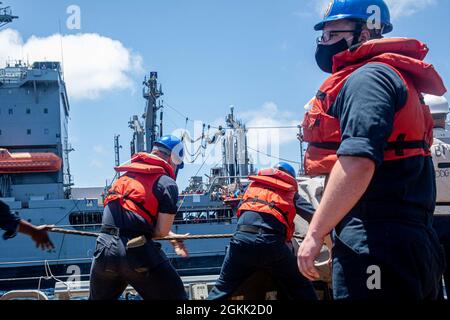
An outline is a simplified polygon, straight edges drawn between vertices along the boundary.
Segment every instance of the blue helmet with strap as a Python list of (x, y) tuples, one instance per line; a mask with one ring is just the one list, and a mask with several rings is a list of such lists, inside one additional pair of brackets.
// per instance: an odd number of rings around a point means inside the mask
[(154, 148), (166, 154), (166, 155), (171, 156), (172, 162), (178, 165), (178, 169), (184, 169), (184, 160), (183, 162), (184, 154), (184, 146), (182, 140), (175, 136), (171, 135), (166, 135), (157, 140), (154, 144)]
[(365, 22), (370, 19), (377, 18), (377, 14), (379, 13), (379, 17), (383, 34), (389, 33), (393, 30), (393, 26), (391, 22), (390, 13), (389, 9), (384, 0), (331, 0), (324, 17), (322, 21), (315, 25), (314, 29), (317, 31), (323, 30), (326, 23), (328, 22), (346, 19)]
[(289, 174), (290, 175), (294, 178), (296, 178), (296, 172), (294, 168), (289, 164), (285, 162), (280, 162), (274, 166), (274, 169), (276, 169), (284, 172)]

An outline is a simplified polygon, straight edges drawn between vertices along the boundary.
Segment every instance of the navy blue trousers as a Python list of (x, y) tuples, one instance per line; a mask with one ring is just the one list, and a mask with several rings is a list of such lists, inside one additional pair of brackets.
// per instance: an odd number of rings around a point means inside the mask
[(237, 232), (232, 239), (226, 255), (219, 279), (207, 298), (210, 300), (221, 300), (229, 298), (247, 279), (260, 269), (268, 270), (287, 298), (293, 300), (318, 300), (311, 282), (301, 275), (297, 266), (296, 257), (284, 241), (284, 237), (277, 235), (253, 234), (242, 232)]
[(333, 254), (333, 291), (335, 299), (348, 299), (352, 300), (367, 299), (392, 300), (434, 300), (438, 298), (445, 261), (444, 254), (436, 234), (431, 227), (387, 222), (361, 223), (350, 224), (335, 234)]
[[(450, 218), (447, 216), (435, 216), (434, 219), (433, 226), (435, 230), (444, 249), (446, 258), (446, 266), (444, 274), (446, 290), (448, 295), (450, 294), (450, 224), (449, 222)], [(441, 298), (443, 298), (443, 291), (441, 294)]]
[[(186, 300), (187, 296), (181, 279), (162, 250), (159, 243), (149, 241), (142, 247), (127, 249), (126, 244), (130, 239), (126, 237), (120, 237), (105, 234), (101, 234), (97, 240), (91, 272), (90, 300), (117, 300), (130, 284), (144, 300)], [(144, 233), (150, 231), (145, 229), (149, 227), (143, 219), (133, 213), (124, 211), (117, 203), (111, 203), (104, 210), (103, 223), (110, 226), (134, 230), (140, 229)]]

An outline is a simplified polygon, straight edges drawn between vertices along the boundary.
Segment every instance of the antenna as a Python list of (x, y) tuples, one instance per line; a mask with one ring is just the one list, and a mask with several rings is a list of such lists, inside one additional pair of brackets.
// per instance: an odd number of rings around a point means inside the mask
[(62, 79), (64, 82), (64, 56), (63, 43), (63, 39), (61, 27), (61, 21), (60, 19), (58, 20), (59, 28), (60, 41), (61, 59), (61, 73)]
[(120, 135), (115, 135), (114, 137), (114, 141), (115, 159), (115, 165), (116, 167), (120, 166), (120, 149), (122, 149), (122, 146), (120, 144), (120, 140), (119, 142)]
[(162, 137), (163, 135), (163, 123), (164, 118), (163, 103), (165, 102), (162, 102), (162, 104), (160, 108), (162, 109), (160, 113), (160, 129), (159, 136)]
[(160, 97), (164, 95), (161, 89), (163, 88), (158, 86), (158, 72), (151, 72), (148, 80), (144, 81), (144, 93), (143, 95), (146, 101), (145, 120), (146, 151), (150, 153), (153, 148), (153, 145), (157, 138), (157, 135), (155, 131), (157, 127), (157, 112), (161, 107), (161, 105), (157, 105), (157, 101)]

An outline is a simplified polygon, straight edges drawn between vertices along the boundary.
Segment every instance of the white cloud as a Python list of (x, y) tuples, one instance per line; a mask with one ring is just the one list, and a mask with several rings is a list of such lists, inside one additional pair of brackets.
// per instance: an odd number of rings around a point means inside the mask
[[(64, 52), (64, 71), (68, 92), (71, 98), (82, 99), (95, 99), (105, 93), (115, 90), (129, 89), (133, 87), (131, 74), (142, 71), (142, 57), (124, 46), (121, 42), (98, 34), (78, 34), (76, 35), (66, 35), (62, 37)], [(40, 37), (32, 36), (25, 42), (20, 33), (12, 29), (7, 29), (0, 32), (0, 65), (4, 65), (7, 59), (25, 59), (31, 62), (38, 61), (61, 61), (61, 36), (57, 34), (46, 37)]]
[[(390, 9), (392, 18), (396, 19), (403, 16), (410, 16), (420, 11), (425, 9), (430, 6), (436, 5), (438, 0), (385, 0)], [(312, 0), (315, 5), (315, 9), (317, 13), (321, 16), (324, 14), (331, 0)]]
[[(273, 102), (266, 102), (260, 109), (248, 111), (241, 113), (237, 112), (237, 117), (242, 119), (249, 129), (248, 138), (249, 151), (253, 159), (257, 163), (261, 165), (269, 165), (277, 161), (276, 157), (280, 157), (280, 146), (297, 141), (298, 128), (286, 128), (284, 127), (299, 126), (301, 115), (288, 112), (281, 111), (277, 105)], [(250, 129), (252, 128), (261, 128), (265, 128), (269, 127), (271, 129)], [(271, 158), (263, 154), (269, 154), (276, 158)], [(261, 153), (254, 151), (259, 150)]]
[(256, 131), (260, 131), (269, 137), (279, 137), (279, 139), (276, 143), (282, 144), (289, 143), (296, 140), (297, 129), (281, 129), (278, 127), (287, 127), (299, 125), (301, 116), (298, 114), (298, 121), (292, 113), (279, 110), (278, 106), (273, 102), (267, 102), (262, 105), (260, 109), (248, 111), (242, 113), (238, 113), (238, 117), (241, 117), (246, 124), (246, 126), (250, 128), (269, 127), (275, 129), (253, 130)]
[(391, 14), (394, 19), (403, 16), (409, 16), (414, 14), (429, 7), (437, 4), (437, 0), (386, 0), (387, 3), (391, 11)]

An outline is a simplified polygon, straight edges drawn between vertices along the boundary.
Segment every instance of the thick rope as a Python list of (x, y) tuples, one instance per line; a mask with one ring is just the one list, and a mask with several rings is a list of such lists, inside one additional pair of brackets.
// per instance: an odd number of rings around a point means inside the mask
[[(184, 240), (190, 240), (213, 239), (217, 239), (230, 238), (234, 235), (230, 234), (218, 234), (216, 235), (195, 235), (181, 236), (173, 237), (155, 238), (152, 240), (159, 241), (163, 241)], [(55, 233), (71, 235), (74, 235), (90, 237), (98, 237), (101, 233), (88, 232), (72, 230), (57, 228), (53, 228), (48, 231)]]
[[(185, 240), (191, 240), (214, 239), (221, 239), (232, 238), (234, 234), (217, 234), (215, 235), (212, 234), (208, 235), (193, 235), (181, 236), (171, 237), (155, 238), (152, 240), (159, 241), (164, 241)], [(55, 233), (71, 235), (74, 235), (90, 237), (97, 237), (101, 234), (99, 233), (71, 230), (59, 228), (53, 228), (48, 231)], [(299, 239), (305, 239), (302, 237), (294, 235), (294, 238)]]

